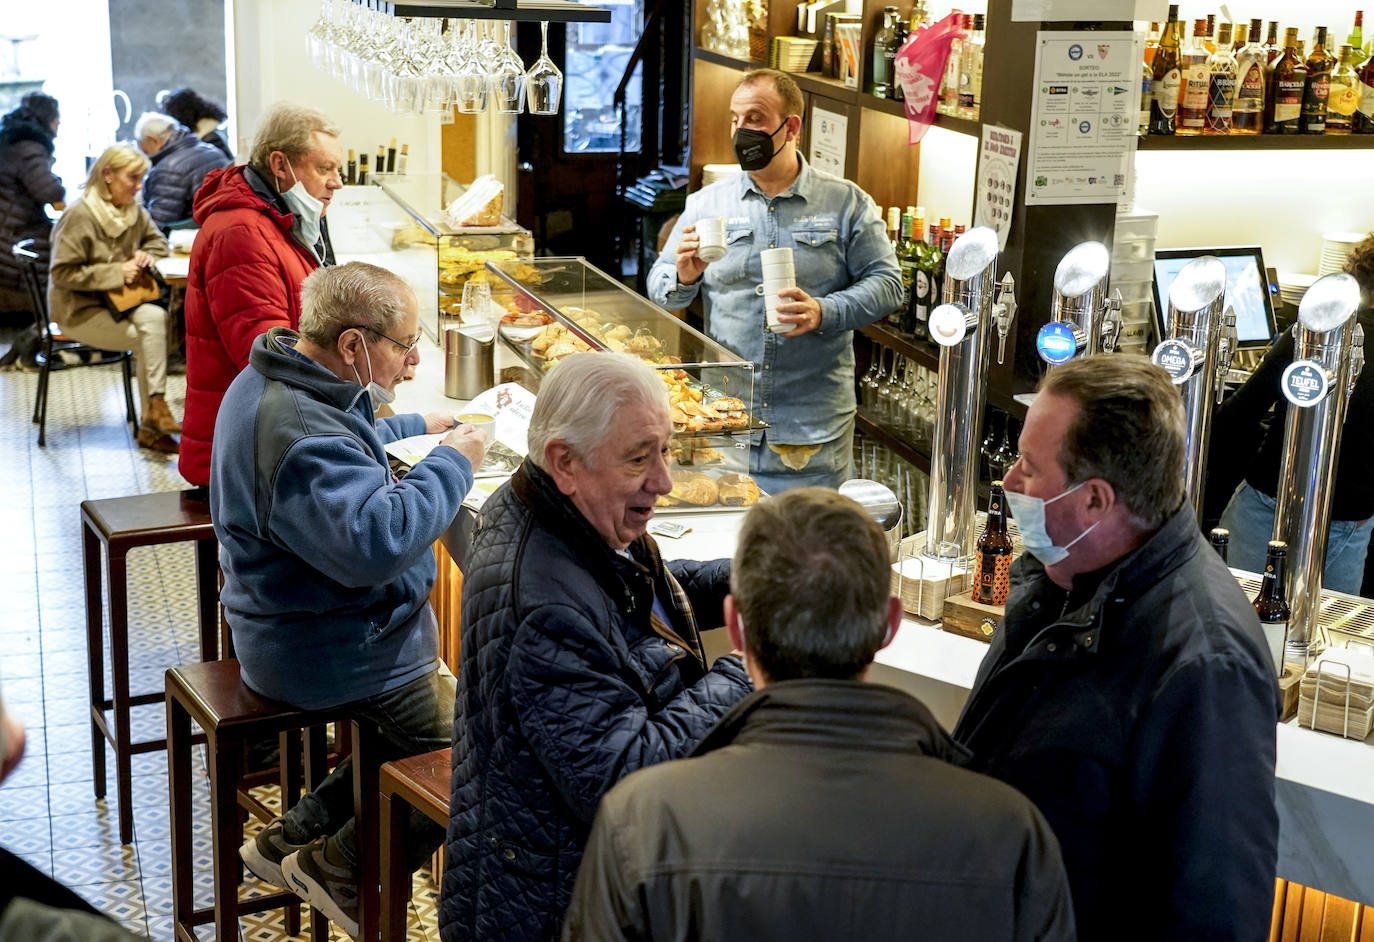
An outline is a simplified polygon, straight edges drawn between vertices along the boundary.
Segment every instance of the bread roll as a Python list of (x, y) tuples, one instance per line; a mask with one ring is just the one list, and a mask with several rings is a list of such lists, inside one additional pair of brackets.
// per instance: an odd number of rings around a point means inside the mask
[(750, 506), (758, 502), (760, 494), (758, 486), (752, 478), (745, 474), (731, 473), (720, 476), (717, 480), (718, 498), (720, 503), (727, 506)]

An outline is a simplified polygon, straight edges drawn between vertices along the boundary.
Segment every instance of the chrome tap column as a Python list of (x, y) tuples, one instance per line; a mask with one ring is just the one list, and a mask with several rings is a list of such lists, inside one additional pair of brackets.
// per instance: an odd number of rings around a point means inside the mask
[(1078, 355), (1114, 352), (1121, 327), (1121, 301), (1119, 291), (1107, 296), (1107, 280), (1110, 269), (1110, 254), (1103, 243), (1093, 241), (1080, 244), (1066, 254), (1056, 268), (1050, 321), (1037, 332), (1036, 349), (1040, 358), (1052, 367), (1068, 361)]
[(977, 226), (957, 238), (947, 255), (941, 305), (929, 314), (930, 336), (941, 346), (926, 534), (925, 555), (955, 561), (972, 556), (978, 476), (976, 438), (980, 432), (986, 398), (988, 355), (994, 319), (999, 336), (999, 363), (1008, 329), (1015, 310), (1014, 283), (1009, 272), (997, 288), (996, 304), (993, 297), (998, 241), (993, 229)]
[(1187, 493), (1197, 512), (1201, 514), (1212, 409), (1224, 390), (1224, 381), (1235, 345), (1234, 314), (1229, 309), (1223, 313), (1226, 272), (1224, 264), (1214, 256), (1203, 256), (1188, 263), (1179, 271), (1169, 290), (1168, 335), (1153, 351), (1152, 360), (1168, 372), (1174, 384), (1180, 388), (1186, 416), (1185, 479)]
[(1364, 364), (1363, 329), (1354, 316), (1361, 302), (1358, 281), (1349, 274), (1332, 274), (1318, 280), (1303, 297), (1294, 331), (1294, 360), (1282, 373), (1282, 392), (1289, 403), (1284, 434), (1284, 449), (1278, 485), (1277, 506), (1272, 539), (1288, 542), (1287, 592), (1291, 610), (1287, 657), (1302, 664), (1317, 628), (1332, 494), (1341, 434), (1350, 394)]

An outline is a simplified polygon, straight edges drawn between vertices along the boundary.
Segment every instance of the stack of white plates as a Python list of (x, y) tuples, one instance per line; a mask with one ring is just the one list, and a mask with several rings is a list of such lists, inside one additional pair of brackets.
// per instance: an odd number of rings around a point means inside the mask
[(1300, 303), (1303, 296), (1319, 276), (1314, 274), (1289, 272), (1279, 272), (1278, 277), (1280, 296), (1285, 304), (1296, 308)]
[(1331, 232), (1323, 234), (1323, 241), (1318, 270), (1319, 276), (1342, 271), (1347, 259), (1354, 246), (1365, 238), (1363, 234), (1356, 232)]
[(702, 186), (706, 186), (722, 178), (738, 174), (742, 168), (737, 164), (705, 164), (702, 171)]
[(773, 38), (775, 67), (780, 70), (790, 72), (806, 72), (817, 44), (817, 40), (798, 37), (783, 36)]

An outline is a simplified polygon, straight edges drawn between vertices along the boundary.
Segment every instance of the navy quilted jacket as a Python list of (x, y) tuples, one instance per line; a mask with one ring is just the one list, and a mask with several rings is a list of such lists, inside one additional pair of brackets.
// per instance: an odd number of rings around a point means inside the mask
[(184, 127), (178, 126), (165, 146), (151, 158), (152, 165), (145, 183), (143, 198), (150, 215), (159, 228), (166, 232), (171, 224), (191, 219), (193, 198), (209, 172), (229, 165), (230, 161), (218, 147), (202, 141)]
[[(699, 636), (687, 615), (676, 608), (655, 543), (646, 535), (630, 547), (634, 562), (617, 555), (565, 499), (545, 473), (527, 463), (485, 504), (463, 585), (463, 647), (453, 739), (452, 801), (439, 918), (443, 942), (556, 939), (586, 841), (601, 796), (628, 773), (655, 763), (686, 756), (713, 724), (752, 689), (739, 659), (724, 656), (708, 671), (702, 662)], [(728, 590), (729, 561), (669, 563), (697, 617), (709, 626), (722, 624), (722, 602)], [(670, 610), (671, 631), (657, 632), (649, 621), (655, 591)]]

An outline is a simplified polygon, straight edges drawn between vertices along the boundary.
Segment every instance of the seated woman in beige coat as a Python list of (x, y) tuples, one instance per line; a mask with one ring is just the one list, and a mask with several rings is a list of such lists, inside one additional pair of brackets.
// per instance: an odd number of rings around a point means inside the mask
[(169, 254), (168, 244), (137, 199), (150, 163), (144, 155), (125, 144), (108, 148), (92, 166), (83, 197), (67, 210), (54, 227), (49, 294), (50, 313), (66, 335), (97, 348), (135, 351), (143, 418), (136, 434), (139, 445), (163, 453), (177, 453), (178, 443), (172, 435), (182, 430), (165, 402), (167, 327), (167, 310), (156, 304), (144, 303), (117, 321), (105, 304), (104, 293), (134, 282), (143, 271)]

